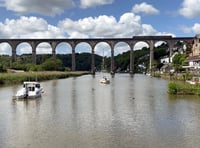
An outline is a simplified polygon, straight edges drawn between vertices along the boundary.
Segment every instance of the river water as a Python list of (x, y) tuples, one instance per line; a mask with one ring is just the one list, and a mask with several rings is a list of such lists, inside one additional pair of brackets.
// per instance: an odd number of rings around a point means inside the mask
[(193, 96), (169, 96), (167, 93), (167, 82), (169, 81), (137, 74), (132, 77), (128, 74), (116, 74), (113, 79), (109, 76), (112, 82), (108, 85), (103, 85), (98, 82), (102, 74), (97, 74), (95, 77), (88, 75), (74, 78), (46, 81), (41, 83), (45, 91), (42, 98), (29, 100), (13, 100), (12, 97), (21, 86), (17, 85), (4, 87), (0, 87), (0, 147), (3, 148), (84, 148), (174, 148), (197, 148), (200, 144), (200, 98)]

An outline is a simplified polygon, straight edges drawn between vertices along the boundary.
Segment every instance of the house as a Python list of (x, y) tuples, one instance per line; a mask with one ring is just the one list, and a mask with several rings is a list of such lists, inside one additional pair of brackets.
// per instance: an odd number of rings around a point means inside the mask
[(186, 46), (187, 45), (183, 44), (184, 43), (180, 41), (180, 44), (173, 48), (173, 53), (170, 58), (168, 55), (163, 57), (160, 59), (160, 63), (165, 64), (161, 67), (160, 71), (163, 72), (169, 72), (173, 73), (175, 71), (172, 66), (171, 64), (175, 55), (180, 54), (184, 54), (186, 50)]
[[(172, 60), (175, 55), (178, 54), (178, 52), (176, 52), (169, 58), (169, 56), (165, 56), (160, 59), (160, 63), (163, 63), (163, 64), (169, 64), (171, 60), (172, 61)], [(169, 60), (170, 59), (170, 60)]]
[(194, 43), (192, 47), (192, 51), (187, 59), (187, 60), (189, 64), (189, 66), (187, 67), (194, 69), (200, 69), (200, 34), (196, 35), (194, 39)]

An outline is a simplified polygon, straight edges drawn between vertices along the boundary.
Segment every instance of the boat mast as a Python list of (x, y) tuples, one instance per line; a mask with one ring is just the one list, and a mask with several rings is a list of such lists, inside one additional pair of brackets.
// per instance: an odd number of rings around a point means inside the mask
[(105, 65), (104, 61), (105, 63), (104, 58), (104, 48), (103, 51), (103, 60), (102, 58), (103, 67), (102, 67), (104, 71), (105, 67)]
[(106, 69), (105, 68), (105, 62), (104, 49), (103, 50), (102, 62), (101, 69), (102, 73), (104, 70), (104, 73)]

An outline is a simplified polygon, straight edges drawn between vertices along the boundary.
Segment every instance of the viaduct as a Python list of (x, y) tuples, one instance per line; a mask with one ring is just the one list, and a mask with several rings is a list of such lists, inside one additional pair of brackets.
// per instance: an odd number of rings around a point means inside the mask
[(56, 56), (56, 48), (59, 43), (67, 43), (71, 46), (72, 52), (72, 63), (71, 67), (72, 71), (75, 71), (76, 64), (75, 61), (75, 48), (77, 44), (84, 42), (89, 44), (91, 48), (91, 72), (95, 74), (95, 61), (94, 57), (95, 51), (94, 52), (95, 47), (98, 43), (103, 42), (107, 43), (110, 47), (111, 51), (111, 63), (110, 68), (111, 66), (110, 72), (113, 73), (115, 72), (114, 51), (115, 45), (119, 42), (123, 42), (127, 44), (130, 48), (130, 73), (134, 73), (134, 57), (133, 59), (134, 50), (133, 50), (136, 43), (141, 41), (145, 42), (149, 45), (150, 51), (150, 70), (152, 67), (152, 63), (154, 59), (154, 47), (155, 43), (159, 41), (163, 41), (167, 43), (169, 48), (170, 53), (170, 57), (173, 53), (173, 49), (175, 45), (178, 41), (182, 41), (186, 44), (193, 44), (193, 41), (195, 37), (182, 37), (162, 36), (134, 36), (131, 38), (92, 38), (82, 39), (78, 38), (70, 39), (66, 38), (58, 39), (0, 39), (0, 43), (7, 43), (11, 46), (12, 50), (12, 61), (16, 61), (16, 49), (19, 44), (23, 43), (27, 43), (31, 46), (32, 50), (32, 61), (35, 65), (36, 63), (36, 48), (39, 44), (44, 42), (49, 44), (51, 46), (52, 50), (52, 56)]

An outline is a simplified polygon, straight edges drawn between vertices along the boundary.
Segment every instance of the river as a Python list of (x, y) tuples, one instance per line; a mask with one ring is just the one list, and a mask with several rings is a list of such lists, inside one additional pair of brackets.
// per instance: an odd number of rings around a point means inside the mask
[(108, 86), (99, 83), (102, 74), (98, 74), (94, 77), (89, 75), (73, 78), (46, 81), (41, 83), (44, 89), (44, 93), (41, 98), (29, 100), (13, 100), (12, 97), (21, 86), (19, 85), (0, 87), (0, 147), (3, 148), (80, 148), (168, 148), (197, 148), (200, 144), (200, 98), (195, 96), (169, 96), (167, 93), (167, 85), (169, 81), (137, 74), (131, 77), (129, 74), (117, 74), (112, 79), (109, 74), (111, 82)]

